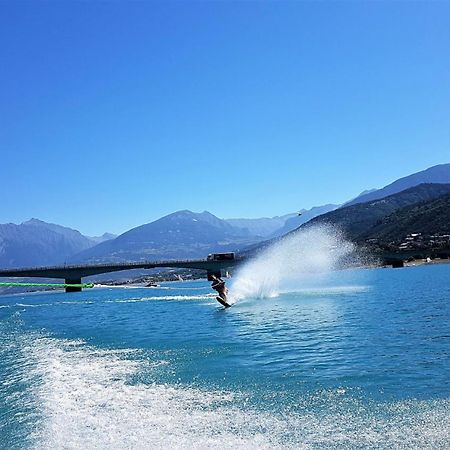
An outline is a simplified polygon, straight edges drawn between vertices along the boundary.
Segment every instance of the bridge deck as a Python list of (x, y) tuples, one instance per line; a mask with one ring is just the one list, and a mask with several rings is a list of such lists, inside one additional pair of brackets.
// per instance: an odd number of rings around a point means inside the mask
[(28, 277), (74, 279), (80, 279), (84, 277), (106, 273), (126, 270), (139, 269), (168, 268), (178, 268), (206, 270), (208, 272), (219, 272), (237, 265), (245, 259), (239, 257), (232, 260), (206, 260), (206, 259), (192, 260), (154, 261), (119, 263), (98, 264), (86, 265), (72, 265), (8, 269), (0, 270), (0, 277)]

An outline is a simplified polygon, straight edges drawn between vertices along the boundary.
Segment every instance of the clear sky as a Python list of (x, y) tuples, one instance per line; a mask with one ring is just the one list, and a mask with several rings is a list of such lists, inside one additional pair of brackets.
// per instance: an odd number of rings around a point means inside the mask
[(383, 186), (400, 177), (450, 160), (450, 2), (156, 2), (1, 1), (0, 6), (0, 135), (1, 195), (0, 223), (19, 223), (33, 217), (75, 228), (86, 234), (119, 233), (179, 209), (208, 210), (222, 218), (274, 216), (317, 205), (344, 202), (366, 189)]

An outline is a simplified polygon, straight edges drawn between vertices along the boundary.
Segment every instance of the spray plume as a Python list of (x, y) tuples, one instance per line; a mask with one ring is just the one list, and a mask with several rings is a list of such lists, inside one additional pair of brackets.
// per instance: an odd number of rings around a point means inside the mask
[(355, 249), (354, 245), (344, 238), (343, 234), (336, 228), (330, 225), (320, 225), (306, 228), (290, 234), (261, 251), (238, 271), (232, 283), (230, 290), (230, 298), (233, 303), (241, 299), (250, 298), (276, 297), (281, 292), (294, 291), (308, 280), (323, 276), (332, 271), (344, 268)]

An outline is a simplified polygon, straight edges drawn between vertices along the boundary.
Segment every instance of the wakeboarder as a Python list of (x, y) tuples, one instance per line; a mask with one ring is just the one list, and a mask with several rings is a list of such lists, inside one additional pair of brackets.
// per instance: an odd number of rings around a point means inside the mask
[(225, 282), (221, 278), (211, 274), (210, 278), (212, 281), (211, 287), (218, 292), (219, 296), (216, 297), (216, 300), (226, 308), (230, 307), (231, 306), (227, 301), (228, 288), (225, 286)]

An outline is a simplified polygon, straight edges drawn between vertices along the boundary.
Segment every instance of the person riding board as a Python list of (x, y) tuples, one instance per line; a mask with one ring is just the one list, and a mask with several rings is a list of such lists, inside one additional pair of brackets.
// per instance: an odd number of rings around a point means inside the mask
[(226, 302), (227, 300), (228, 289), (225, 285), (225, 281), (224, 281), (220, 278), (214, 275), (211, 275), (212, 282), (211, 287), (218, 292), (219, 296), (222, 300)]

